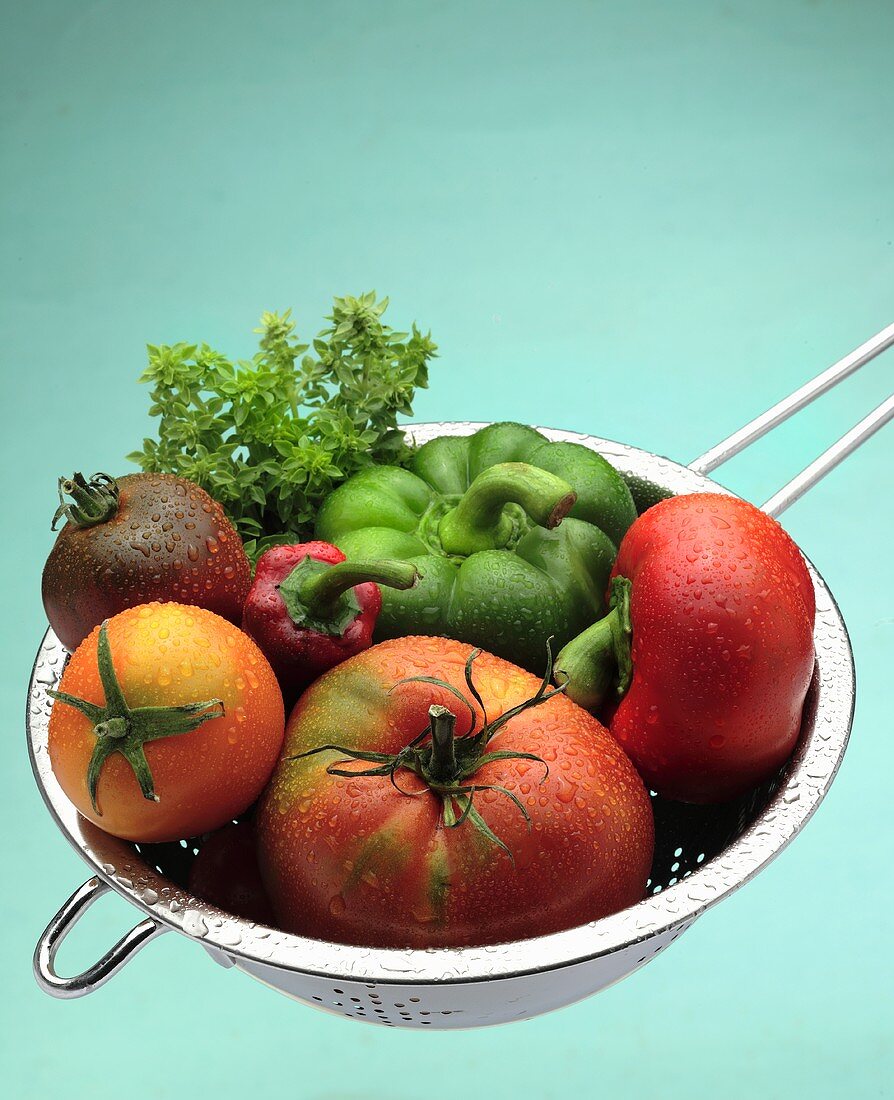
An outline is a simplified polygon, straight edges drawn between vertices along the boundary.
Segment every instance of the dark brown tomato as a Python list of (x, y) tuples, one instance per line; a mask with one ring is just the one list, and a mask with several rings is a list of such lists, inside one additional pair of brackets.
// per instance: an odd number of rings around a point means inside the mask
[[(527, 759), (504, 759), (482, 764), (466, 782), (500, 786), (522, 801), (530, 823), (506, 794), (493, 789), (477, 792), (474, 806), (511, 855), (467, 820), (453, 828), (444, 827), (442, 798), (414, 774), (403, 769), (395, 775), (399, 790), (385, 777), (340, 777), (326, 771), (345, 755), (334, 750), (296, 759), (296, 755), (325, 744), (395, 754), (426, 728), (432, 703), (455, 711), (457, 735), (467, 734), (471, 716), (449, 691), (429, 683), (396, 683), (406, 676), (436, 676), (468, 695), (463, 673), (470, 645), (442, 638), (414, 637), (382, 642), (327, 672), (305, 692), (289, 719), (283, 757), (260, 804), (256, 825), (262, 872), (281, 928), (306, 935), (351, 944), (392, 947), (425, 947), (488, 944), (551, 933), (611, 914), (642, 899), (653, 853), (654, 825), (647, 791), (621, 748), (593, 716), (560, 695), (509, 720), (493, 737), (487, 749), (535, 753), (546, 765)], [(474, 679), (490, 721), (535, 694), (539, 679), (506, 661), (483, 652), (474, 663)]]
[(86, 527), (67, 521), (58, 536), (43, 571), (42, 594), (47, 617), (59, 640), (73, 651), (97, 624), (125, 609), (158, 600), (205, 607), (238, 625), (251, 579), (251, 567), (239, 537), (220, 505), (195, 483), (169, 474), (141, 473), (117, 478), (118, 507), (108, 519)]

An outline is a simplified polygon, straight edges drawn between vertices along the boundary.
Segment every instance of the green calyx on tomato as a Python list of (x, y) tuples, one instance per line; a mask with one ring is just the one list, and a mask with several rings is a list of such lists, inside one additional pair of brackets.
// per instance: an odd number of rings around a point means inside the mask
[(105, 696), (105, 706), (99, 706), (64, 692), (51, 690), (47, 693), (55, 700), (78, 710), (92, 723), (96, 741), (87, 769), (87, 785), (94, 811), (101, 816), (96, 795), (99, 777), (105, 761), (114, 753), (120, 753), (133, 770), (144, 798), (154, 802), (159, 801), (143, 745), (148, 742), (192, 731), (207, 721), (224, 716), (224, 703), (216, 699), (179, 706), (130, 708), (125, 699), (114, 668), (105, 621), (99, 629), (97, 652), (98, 671)]
[[(84, 528), (108, 521), (116, 514), (119, 504), (119, 488), (116, 480), (106, 473), (96, 473), (88, 481), (81, 473), (75, 472), (71, 478), (59, 478), (58, 483), (59, 506), (54, 514), (50, 530), (55, 530), (58, 523), (63, 518), (74, 526)], [(72, 502), (66, 501), (65, 496), (71, 496)]]
[[(459, 827), (467, 821), (490, 841), (502, 848), (514, 862), (511, 850), (491, 829), (473, 803), (476, 793), (492, 789), (510, 799), (530, 826), (530, 817), (524, 805), (513, 792), (497, 784), (477, 784), (471, 781), (480, 767), (495, 760), (531, 760), (544, 766), (544, 780), (550, 772), (547, 763), (535, 753), (508, 750), (488, 751), (487, 746), (496, 733), (512, 718), (564, 692), (564, 685), (549, 690), (552, 672), (552, 655), (547, 644), (547, 672), (534, 695), (490, 721), (472, 677), (473, 663), (482, 651), (473, 649), (465, 664), (465, 679), (469, 693), (481, 709), (485, 720), (477, 733), (477, 710), (469, 698), (449, 683), (436, 677), (422, 676), (407, 677), (394, 684), (392, 689), (407, 683), (428, 683), (444, 689), (457, 698), (472, 716), (469, 731), (465, 736), (455, 737), (456, 716), (445, 706), (434, 704), (429, 709), (429, 725), (396, 754), (355, 750), (335, 744), (324, 744), (287, 759), (295, 760), (328, 751), (343, 752), (347, 758), (330, 764), (325, 770), (331, 775), (350, 778), (376, 776), (387, 777), (397, 790), (411, 798), (419, 792), (404, 791), (397, 782), (397, 774), (403, 769), (413, 773), (442, 799), (443, 824), (449, 828)], [(348, 767), (353, 760), (371, 764), (367, 770)]]
[(611, 581), (608, 614), (571, 640), (558, 654), (555, 663), (555, 680), (566, 687), (569, 698), (587, 710), (596, 710), (612, 692), (620, 698), (627, 692), (632, 676), (630, 599), (631, 583), (626, 577), (616, 576)]

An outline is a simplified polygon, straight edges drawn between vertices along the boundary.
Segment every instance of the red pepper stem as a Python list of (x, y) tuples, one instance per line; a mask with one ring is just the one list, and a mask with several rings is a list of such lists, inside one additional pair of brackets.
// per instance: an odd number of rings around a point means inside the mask
[(439, 535), (443, 550), (448, 554), (469, 555), (486, 549), (499, 549), (507, 544), (515, 528), (513, 521), (503, 510), (510, 502), (520, 505), (535, 524), (552, 529), (567, 515), (578, 498), (569, 484), (552, 473), (526, 463), (510, 462), (495, 465), (483, 470), (474, 480), (457, 505), (442, 517), (439, 527)]
[(609, 613), (570, 641), (559, 653), (555, 661), (554, 680), (558, 685), (567, 684), (566, 695), (585, 709), (595, 710), (602, 704), (612, 691), (619, 697), (624, 695), (629, 687), (633, 672), (631, 649), (630, 598), (631, 583), (627, 578), (616, 577), (612, 580)]
[(427, 770), (428, 779), (436, 783), (449, 783), (456, 779), (458, 770), (455, 749), (455, 729), (456, 717), (449, 709), (441, 705), (434, 704), (429, 709), (432, 745), (431, 746), (431, 757)]
[(349, 561), (334, 564), (320, 572), (308, 574), (300, 583), (299, 594), (300, 601), (313, 617), (325, 618), (327, 613), (344, 593), (359, 584), (372, 582), (392, 588), (403, 589), (411, 588), (417, 582), (419, 574), (415, 566), (406, 561), (384, 559)]

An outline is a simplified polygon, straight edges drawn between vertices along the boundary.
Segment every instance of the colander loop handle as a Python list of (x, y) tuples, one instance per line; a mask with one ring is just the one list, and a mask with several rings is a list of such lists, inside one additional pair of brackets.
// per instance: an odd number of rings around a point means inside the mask
[[(701, 474), (708, 474), (862, 367), (894, 344), (894, 323), (882, 330), (787, 397), (780, 401), (690, 463), (690, 469)], [(894, 417), (894, 393), (766, 501), (762, 508), (771, 515), (777, 516), (797, 500), (823, 477)]]
[(63, 941), (87, 909), (111, 888), (108, 884), (94, 876), (76, 890), (51, 920), (39, 940), (35, 950), (33, 963), (35, 978), (43, 991), (57, 998), (68, 999), (84, 996), (99, 988), (117, 973), (141, 948), (168, 930), (166, 926), (149, 916), (131, 929), (92, 966), (72, 977), (62, 977), (55, 971), (55, 957)]

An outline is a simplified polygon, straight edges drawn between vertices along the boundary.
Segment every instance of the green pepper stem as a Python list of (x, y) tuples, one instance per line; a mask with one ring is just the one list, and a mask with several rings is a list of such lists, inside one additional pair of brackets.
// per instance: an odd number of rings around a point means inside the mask
[[(114, 478), (104, 473), (94, 474), (89, 481), (81, 474), (76, 472), (71, 478), (58, 478), (59, 505), (52, 520), (51, 530), (55, 530), (57, 523), (63, 518), (76, 527), (89, 527), (109, 520), (117, 514), (119, 502), (119, 487)], [(71, 503), (65, 500), (66, 496), (72, 497)]]
[(551, 473), (526, 463), (501, 463), (485, 469), (474, 480), (457, 505), (442, 517), (439, 527), (439, 535), (443, 549), (447, 554), (469, 555), (481, 550), (502, 548), (509, 541), (513, 528), (512, 520), (503, 512), (508, 503), (519, 504), (534, 522), (544, 527), (553, 528), (566, 516), (576, 501), (576, 494), (568, 483)]
[(566, 685), (566, 696), (587, 710), (595, 710), (603, 703), (613, 689), (618, 698), (626, 693), (632, 677), (630, 599), (631, 582), (627, 578), (615, 577), (611, 582), (610, 609), (608, 614), (570, 641), (559, 653), (555, 662), (555, 683)]
[(312, 617), (325, 618), (334, 607), (340, 596), (359, 584), (371, 582), (397, 589), (409, 589), (415, 585), (419, 577), (418, 570), (410, 562), (388, 559), (374, 560), (347, 561), (335, 564), (320, 572), (307, 574), (301, 581), (297, 596)]
[(449, 783), (456, 779), (458, 770), (455, 749), (455, 729), (456, 717), (449, 709), (441, 705), (433, 704), (429, 709), (432, 744), (431, 757), (428, 767), (428, 776), (434, 783)]

